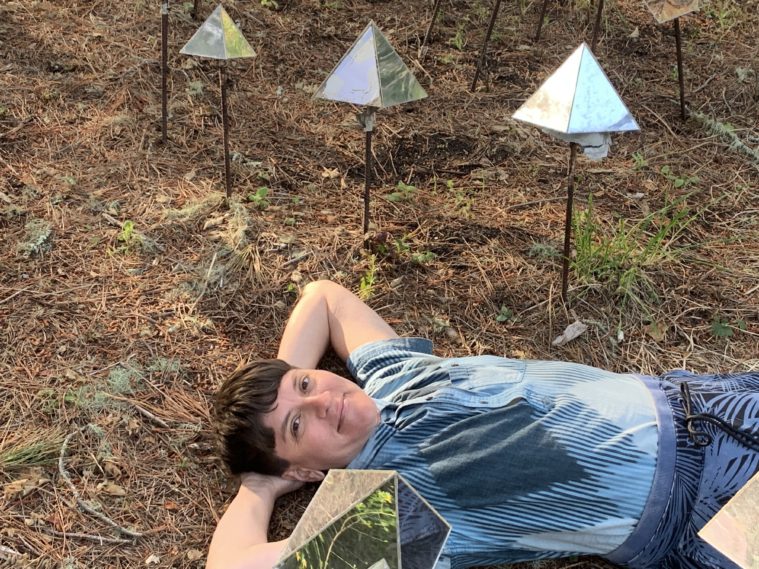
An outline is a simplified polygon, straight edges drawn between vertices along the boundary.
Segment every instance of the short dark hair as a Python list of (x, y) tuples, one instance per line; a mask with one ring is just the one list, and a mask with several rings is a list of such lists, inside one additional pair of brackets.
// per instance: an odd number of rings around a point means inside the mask
[(262, 416), (275, 408), (278, 391), (282, 378), (292, 367), (284, 361), (277, 359), (251, 361), (238, 367), (225, 381), (216, 395), (213, 412), (216, 431), (219, 439), (220, 455), (227, 468), (234, 474), (249, 472), (281, 476), (290, 464), (276, 455), (274, 430), (262, 424)]

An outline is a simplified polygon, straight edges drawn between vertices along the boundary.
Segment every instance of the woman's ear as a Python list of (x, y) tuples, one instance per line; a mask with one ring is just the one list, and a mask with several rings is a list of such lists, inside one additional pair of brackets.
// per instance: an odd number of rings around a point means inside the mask
[(282, 478), (289, 480), (304, 482), (318, 482), (324, 479), (325, 473), (321, 471), (312, 469), (290, 466), (285, 471), (282, 475)]

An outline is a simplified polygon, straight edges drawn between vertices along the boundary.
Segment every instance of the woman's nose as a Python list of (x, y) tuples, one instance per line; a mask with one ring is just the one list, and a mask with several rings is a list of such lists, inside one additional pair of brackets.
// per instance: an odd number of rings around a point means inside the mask
[(328, 413), (331, 402), (329, 392), (321, 392), (310, 397), (310, 401), (314, 409), (319, 417), (326, 417)]

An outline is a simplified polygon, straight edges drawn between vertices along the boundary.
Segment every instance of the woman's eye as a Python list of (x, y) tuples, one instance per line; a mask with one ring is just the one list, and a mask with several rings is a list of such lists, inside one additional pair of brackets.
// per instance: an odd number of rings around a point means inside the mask
[(301, 383), (301, 389), (304, 393), (305, 392), (307, 391), (310, 383), (310, 378), (306, 376), (302, 378)]
[(299, 416), (294, 418), (292, 422), (291, 429), (293, 436), (293, 437), (297, 438), (300, 428), (300, 423), (301, 419)]

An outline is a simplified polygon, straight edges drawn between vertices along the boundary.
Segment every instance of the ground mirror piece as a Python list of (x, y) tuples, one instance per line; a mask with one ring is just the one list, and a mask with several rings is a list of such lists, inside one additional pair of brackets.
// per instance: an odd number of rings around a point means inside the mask
[(373, 21), (370, 21), (354, 43), (338, 63), (314, 94), (314, 98), (318, 98), (364, 106), (364, 111), (357, 116), (359, 122), (366, 134), (365, 151), (365, 179), (363, 232), (367, 232), (369, 228), (369, 209), (372, 161), (371, 143), (374, 126), (374, 117), (376, 110), (425, 98), (428, 95)]
[(433, 569), (451, 529), (444, 520), (396, 471), (331, 470), (323, 482), (291, 536), (278, 564), (277, 569), (323, 568), (384, 569)]
[(759, 569), (759, 474), (757, 474), (700, 530), (699, 535), (717, 549), (741, 567), (745, 569)]
[(574, 185), (574, 166), (577, 148), (581, 147), (591, 159), (600, 159), (606, 156), (611, 143), (610, 132), (639, 131), (638, 125), (606, 75), (588, 46), (583, 42), (521, 107), (514, 114), (512, 118), (540, 127), (544, 132), (570, 143), (570, 155), (568, 171), (568, 194), (565, 224), (564, 257), (562, 275), (562, 298), (566, 303), (567, 295)]
[(212, 13), (180, 51), (183, 54), (222, 60), (219, 73), (221, 93), (225, 170), (225, 186), (227, 199), (232, 195), (231, 180), (228, 129), (226, 61), (231, 59), (255, 57), (256, 53), (247, 41), (238, 27), (220, 3)]
[(674, 19), (699, 9), (700, 0), (646, 0), (646, 6), (660, 24)]

